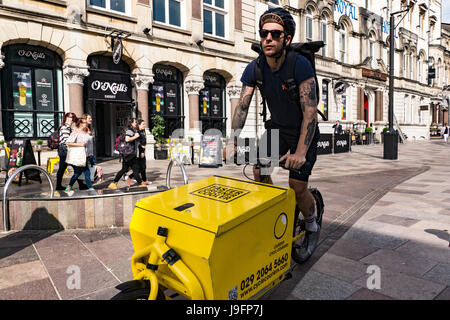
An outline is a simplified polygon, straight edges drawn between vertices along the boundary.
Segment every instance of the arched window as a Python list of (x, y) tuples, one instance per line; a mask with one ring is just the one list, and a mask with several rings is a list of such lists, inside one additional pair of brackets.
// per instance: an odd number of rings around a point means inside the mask
[(372, 31), (369, 36), (369, 56), (372, 57), (372, 68), (376, 69), (378, 56), (377, 57), (376, 48), (376, 37), (374, 33)]
[(326, 56), (327, 48), (327, 16), (324, 14), (321, 15), (320, 28), (321, 40), (323, 41), (325, 45), (322, 48), (322, 56)]
[(15, 44), (2, 48), (2, 53), (5, 57), (5, 67), (1, 71), (1, 92), (3, 131), (7, 141), (16, 138), (29, 138), (36, 139), (49, 137), (59, 126), (64, 111), (63, 100), (63, 87), (62, 60), (60, 56), (44, 47), (21, 44)]
[(426, 71), (428, 75), (428, 85), (433, 86), (434, 82), (434, 78), (430, 77), (429, 73), (433, 68), (435, 71), (435, 62), (433, 57), (430, 57), (429, 60), (429, 69)]
[(341, 63), (345, 63), (346, 61), (346, 29), (344, 24), (342, 23), (340, 23), (339, 28), (339, 36), (338, 34), (339, 40), (339, 52), (338, 59)]
[(308, 42), (313, 40), (313, 13), (311, 9), (312, 8), (307, 8), (306, 11), (306, 39)]
[(150, 101), (149, 106), (150, 110), (149, 115), (150, 122), (149, 127), (151, 131), (152, 127), (151, 118), (155, 115), (159, 115), (163, 117), (165, 122), (165, 132), (164, 137), (169, 138), (176, 129), (184, 128), (183, 94), (183, 77), (181, 71), (174, 67), (168, 65), (158, 64), (154, 64), (153, 71), (155, 82), (150, 86), (149, 99)]
[(223, 136), (226, 137), (225, 98), (225, 85), (226, 87), (225, 79), (219, 74), (212, 72), (205, 72), (203, 77), (204, 81), (204, 89), (200, 90), (199, 99), (199, 110), (200, 120), (202, 124), (202, 131), (203, 135), (208, 129), (217, 129), (221, 131)]

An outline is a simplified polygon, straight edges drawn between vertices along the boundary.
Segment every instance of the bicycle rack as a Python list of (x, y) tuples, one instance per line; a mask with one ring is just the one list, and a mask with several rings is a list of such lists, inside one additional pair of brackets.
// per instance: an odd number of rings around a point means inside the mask
[(171, 189), (170, 182), (171, 169), (173, 165), (174, 161), (175, 162), (179, 165), (183, 175), (184, 183), (184, 184), (188, 184), (188, 179), (184, 165), (178, 160), (176, 159), (171, 159), (171, 160), (168, 166), (166, 176), (166, 185), (168, 189)]
[(35, 165), (26, 165), (21, 167), (12, 174), (8, 179), (4, 187), (3, 194), (3, 202), (2, 204), (3, 208), (2, 212), (3, 216), (4, 232), (10, 231), (9, 230), (9, 223), (8, 219), (9, 215), (9, 208), (7, 204), (7, 192), (10, 184), (17, 175), (22, 172), (29, 169), (35, 169), (43, 173), (46, 177), (49, 182), (51, 189), (50, 199), (51, 198), (53, 198), (54, 194), (54, 186), (50, 176), (46, 170), (39, 166)]

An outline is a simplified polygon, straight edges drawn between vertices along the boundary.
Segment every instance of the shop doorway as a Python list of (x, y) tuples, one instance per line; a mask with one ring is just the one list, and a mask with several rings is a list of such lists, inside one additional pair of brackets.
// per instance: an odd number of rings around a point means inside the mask
[(129, 105), (106, 102), (96, 102), (95, 118), (93, 122), (95, 129), (96, 144), (95, 145), (96, 157), (99, 159), (118, 157), (114, 150), (115, 139), (119, 136), (127, 119), (132, 116), (131, 112), (132, 110)]

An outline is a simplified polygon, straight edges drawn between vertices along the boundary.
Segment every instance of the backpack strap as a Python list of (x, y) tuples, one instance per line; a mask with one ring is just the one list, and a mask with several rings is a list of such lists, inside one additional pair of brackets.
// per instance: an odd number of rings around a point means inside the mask
[(254, 73), (256, 84), (259, 90), (262, 97), (262, 104), (263, 108), (261, 113), (260, 114), (263, 118), (263, 122), (266, 122), (267, 112), (266, 98), (265, 97), (262, 90), (264, 85), (263, 70), (264, 66), (265, 58), (264, 54), (260, 53), (257, 59), (255, 64)]

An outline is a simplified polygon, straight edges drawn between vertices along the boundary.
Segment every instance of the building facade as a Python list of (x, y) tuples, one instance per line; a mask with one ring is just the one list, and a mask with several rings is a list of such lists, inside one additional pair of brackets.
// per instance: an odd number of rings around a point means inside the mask
[[(388, 117), (388, 53), (389, 13), (406, 7), (408, 1), (340, 0), (321, 1), (281, 0), (1, 0), (0, 5), (0, 39), (1, 133), (7, 141), (17, 136), (35, 139), (48, 137), (59, 125), (63, 114), (70, 111), (80, 115), (87, 112), (93, 115), (97, 155), (107, 157), (113, 154), (114, 141), (126, 119), (131, 116), (141, 116), (150, 128), (152, 115), (161, 115), (165, 121), (167, 138), (174, 129), (185, 128), (185, 135), (197, 139), (210, 128), (219, 129), (224, 137), (231, 135), (231, 118), (240, 95), (240, 78), (246, 66), (257, 55), (251, 49), (251, 43), (259, 43), (258, 18), (269, 7), (282, 6), (290, 10), (297, 23), (296, 42), (322, 40), (327, 44), (317, 55), (316, 62), (320, 91), (319, 107), (330, 119), (320, 123), (321, 132), (330, 132), (332, 124), (339, 118), (345, 129), (354, 129), (355, 124), (363, 125), (372, 124), (380, 132)], [(450, 68), (448, 46), (441, 33), (441, 0), (412, 0), (414, 5), (395, 30), (395, 119), (402, 132), (412, 140), (429, 138), (431, 123), (442, 125), (448, 105), (445, 100)], [(263, 131), (260, 95), (254, 95), (243, 136), (259, 136)], [(429, 65), (436, 70), (434, 79), (428, 80)]]

